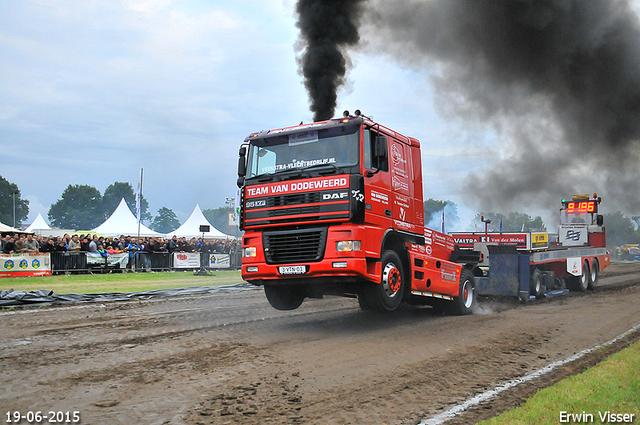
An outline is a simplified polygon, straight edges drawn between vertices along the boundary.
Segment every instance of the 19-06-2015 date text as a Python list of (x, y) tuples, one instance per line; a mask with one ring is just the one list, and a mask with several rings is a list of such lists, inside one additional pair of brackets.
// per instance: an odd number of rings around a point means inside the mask
[(81, 419), (79, 411), (29, 411), (25, 412), (15, 411), (6, 411), (5, 423), (12, 423), (16, 424), (23, 423), (38, 424), (45, 423), (43, 424), (62, 423), (79, 423)]

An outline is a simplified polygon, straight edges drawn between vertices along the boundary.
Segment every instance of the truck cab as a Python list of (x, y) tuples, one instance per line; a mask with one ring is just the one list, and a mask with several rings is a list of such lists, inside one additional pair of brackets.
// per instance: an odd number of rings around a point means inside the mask
[[(412, 297), (412, 284), (429, 278), (425, 269), (430, 263), (425, 259), (437, 251), (447, 263), (454, 244), (444, 235), (436, 237), (424, 227), (420, 142), (385, 127), (356, 111), (353, 116), (346, 111), (342, 118), (253, 133), (248, 136), (241, 147), (238, 168), (238, 185), (241, 189), (241, 211), (240, 226), (244, 230), (242, 276), (250, 283), (264, 286), (267, 298), (273, 307), (283, 310), (296, 309), (306, 297), (321, 297), (326, 294), (357, 297), (363, 309), (393, 310)], [(459, 265), (447, 268), (447, 277), (456, 281), (451, 294), (458, 296)], [(434, 275), (444, 275), (440, 261)], [(447, 249), (438, 248), (449, 242)], [(414, 262), (414, 256), (423, 258)]]

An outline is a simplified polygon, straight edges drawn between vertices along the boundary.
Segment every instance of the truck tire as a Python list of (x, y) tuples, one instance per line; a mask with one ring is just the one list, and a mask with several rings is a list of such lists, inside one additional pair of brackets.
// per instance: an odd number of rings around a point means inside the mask
[(406, 283), (405, 274), (402, 262), (398, 254), (393, 251), (389, 250), (384, 252), (381, 258), (382, 268), (382, 275), (380, 283), (367, 285), (359, 298), (360, 307), (365, 310), (392, 311), (396, 309), (402, 301)]
[(569, 289), (573, 291), (584, 292), (588, 289), (590, 276), (588, 261), (584, 260), (582, 268), (582, 274), (579, 276), (572, 276), (574, 275), (568, 277), (568, 282), (570, 285)]
[(530, 278), (530, 295), (534, 295), (538, 299), (542, 298), (546, 289), (542, 283), (542, 272), (537, 268), (535, 268)]
[(291, 285), (279, 285), (265, 284), (264, 286), (266, 298), (272, 307), (278, 310), (295, 310), (301, 305), (304, 299), (304, 294), (298, 287)]
[(594, 259), (592, 262), (591, 268), (591, 272), (589, 276), (589, 278), (588, 289), (593, 290), (597, 287), (598, 283), (599, 271), (599, 267), (598, 260)]
[(452, 313), (459, 315), (463, 315), (472, 314), (476, 307), (477, 303), (475, 288), (475, 280), (471, 271), (467, 269), (463, 269), (461, 273), (459, 287), (459, 295), (453, 299)]

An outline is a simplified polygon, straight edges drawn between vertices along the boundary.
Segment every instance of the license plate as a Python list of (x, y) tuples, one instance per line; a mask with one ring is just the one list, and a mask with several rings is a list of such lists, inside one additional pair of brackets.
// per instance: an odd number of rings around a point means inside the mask
[(305, 274), (307, 270), (306, 266), (302, 265), (300, 266), (281, 266), (277, 269), (279, 269), (279, 273), (283, 275), (300, 274)]

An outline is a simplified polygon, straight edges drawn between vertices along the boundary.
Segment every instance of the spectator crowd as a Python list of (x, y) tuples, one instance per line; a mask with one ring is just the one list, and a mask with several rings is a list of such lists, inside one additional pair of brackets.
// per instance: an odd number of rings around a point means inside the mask
[(125, 252), (134, 253), (139, 251), (148, 253), (159, 252), (197, 252), (225, 254), (233, 254), (239, 250), (239, 243), (233, 240), (218, 239), (206, 240), (194, 237), (190, 239), (174, 236), (169, 239), (162, 237), (138, 238), (130, 236), (109, 237), (87, 234), (77, 234), (54, 237), (43, 237), (39, 235), (27, 234), (7, 234), (1, 241), (1, 252), (7, 254), (36, 252), (92, 252), (99, 253), (105, 256), (110, 253), (120, 253)]

